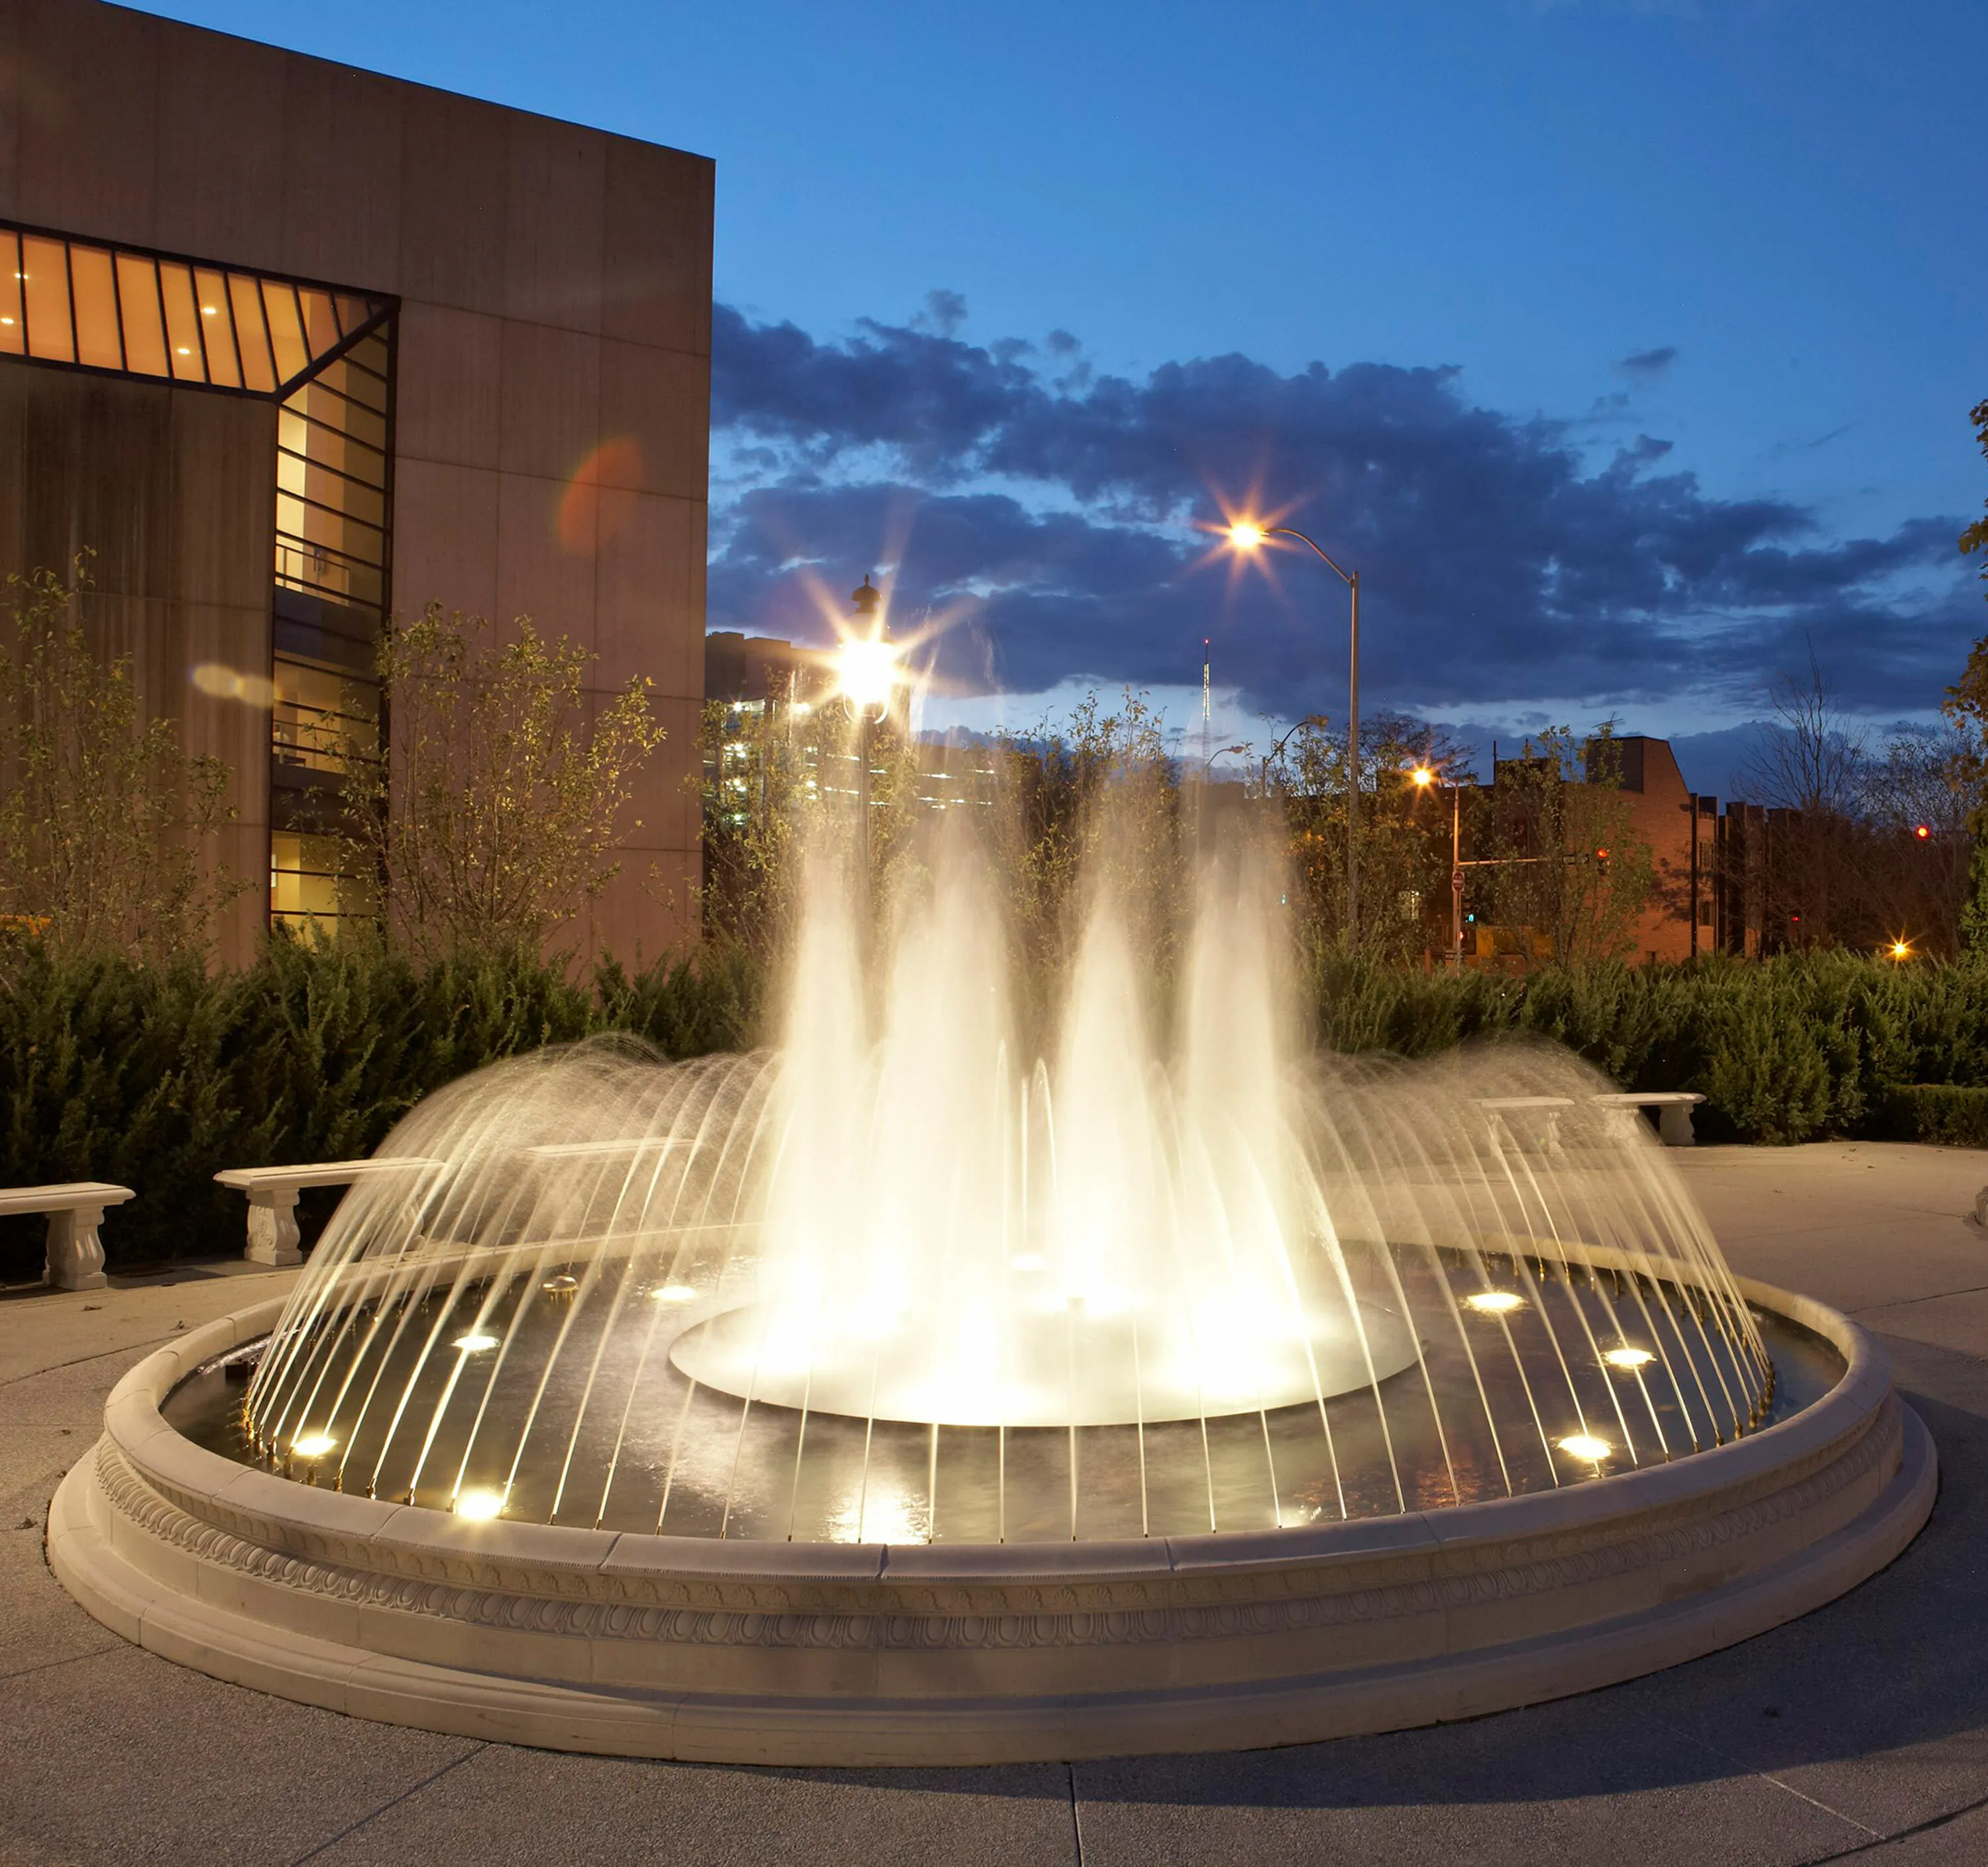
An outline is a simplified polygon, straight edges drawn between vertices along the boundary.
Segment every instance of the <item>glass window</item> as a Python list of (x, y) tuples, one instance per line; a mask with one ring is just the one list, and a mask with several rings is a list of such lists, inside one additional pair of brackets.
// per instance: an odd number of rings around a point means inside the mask
[(22, 239), (22, 263), (21, 268), (29, 355), (52, 361), (74, 361), (75, 355), (70, 312), (66, 252), (61, 241), (28, 235)]
[(237, 274), (229, 274), (227, 281), (244, 386), (265, 393), (275, 390), (279, 381), (255, 279)]
[(177, 380), (203, 383), (208, 380), (203, 327), (192, 270), (186, 266), (165, 262), (158, 268), (172, 375)]
[(98, 368), (121, 371), (125, 365), (120, 332), (113, 255), (105, 249), (72, 245), (69, 255), (73, 299), (77, 362)]
[(20, 354), (25, 349), (25, 334), (22, 326), (22, 263), (19, 238), (11, 230), (0, 229), (0, 353)]
[(120, 253), (116, 258), (118, 299), (122, 324), (126, 368), (131, 372), (161, 377), (169, 375), (157, 267), (154, 262), (137, 255)]
[(297, 293), (302, 311), (306, 343), (309, 356), (320, 356), (336, 346), (342, 339), (331, 295), (310, 288), (299, 288)]
[[(138, 252), (73, 241), (0, 224), (0, 353), (130, 374), (272, 394), (300, 378), (383, 309), (367, 299), (194, 265)], [(384, 447), (386, 339), (377, 333), (360, 341), (362, 359), (350, 367), (339, 361), (337, 388), (326, 392), (366, 410), (360, 437), (377, 449)], [(353, 421), (335, 413), (328, 418), (341, 431), (356, 429)]]
[(197, 268), (194, 275), (208, 380), (218, 385), (236, 388), (244, 386), (225, 280), (219, 272)]
[(304, 373), (312, 359), (304, 336), (297, 295), (293, 287), (265, 279), (259, 282), (279, 383), (286, 383)]
[(379, 755), (377, 684), (355, 677), (347, 671), (279, 655), (275, 660), (272, 756), (278, 765), (342, 775), (354, 761), (374, 761)]

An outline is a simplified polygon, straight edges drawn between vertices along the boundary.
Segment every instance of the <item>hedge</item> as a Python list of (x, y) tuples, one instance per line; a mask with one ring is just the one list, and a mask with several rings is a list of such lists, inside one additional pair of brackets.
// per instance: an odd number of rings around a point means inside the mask
[[(109, 1216), (103, 1233), (108, 1258), (122, 1268), (238, 1251), (244, 1210), (211, 1180), (218, 1168), (343, 1157), (369, 1152), (414, 1102), (441, 1083), (509, 1054), (608, 1029), (633, 1032), (676, 1058), (756, 1042), (765, 992), (759, 967), (740, 950), (717, 946), (633, 975), (610, 964), (584, 980), (536, 965), (467, 962), (421, 970), (376, 948), (313, 950), (274, 941), (253, 967), (218, 976), (103, 961), (59, 964), (32, 950), (17, 950), (0, 986), (0, 1186), (93, 1177), (133, 1186), (140, 1197)], [(1303, 980), (1320, 1041), (1343, 1050), (1425, 1055), (1462, 1042), (1546, 1038), (1569, 1045), (1626, 1089), (1700, 1090), (1702, 1137), (1784, 1143), (1842, 1134), (1988, 1145), (1988, 961), (1906, 964), (1827, 953), (1641, 967), (1598, 964), (1543, 970), (1526, 976), (1427, 974), (1328, 954), (1310, 962)], [(15, 1281), (39, 1274), (40, 1221), (0, 1220), (0, 1275)]]

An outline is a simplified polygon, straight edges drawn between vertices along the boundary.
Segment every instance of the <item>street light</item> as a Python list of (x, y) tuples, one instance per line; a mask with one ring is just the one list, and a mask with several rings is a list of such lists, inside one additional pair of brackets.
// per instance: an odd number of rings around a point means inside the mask
[(1317, 542), (1301, 532), (1282, 525), (1265, 526), (1246, 519), (1231, 522), (1226, 533), (1231, 546), (1246, 555), (1255, 552), (1273, 537), (1289, 537), (1307, 546), (1347, 585), (1351, 599), (1349, 704), (1347, 748), (1348, 780), (1348, 826), (1347, 930), (1349, 950), (1357, 946), (1358, 918), (1359, 740), (1359, 572), (1344, 570)]
[(847, 701), (858, 727), (857, 802), (857, 872), (860, 886), (867, 890), (870, 865), (870, 772), (872, 728), (888, 715), (894, 690), (903, 677), (896, 648), (887, 640), (881, 609), (882, 593), (872, 585), (867, 572), (862, 585), (850, 595), (857, 627), (843, 639), (835, 656), (837, 690)]

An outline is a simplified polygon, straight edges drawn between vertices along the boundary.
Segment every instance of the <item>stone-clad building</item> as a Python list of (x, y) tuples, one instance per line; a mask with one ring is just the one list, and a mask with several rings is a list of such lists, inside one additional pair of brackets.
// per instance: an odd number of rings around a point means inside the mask
[(82, 549), (95, 554), (84, 620), (104, 647), (134, 656), (147, 708), (178, 719), (189, 751), (218, 755), (234, 774), (225, 858), (234, 873), (260, 878), (221, 930), (224, 954), (245, 954), (267, 920), (330, 909), (334, 893), (309, 798), (316, 744), (377, 731), (363, 684), (383, 616), (435, 602), (502, 621), (524, 613), (593, 650), (597, 690), (651, 677), (669, 739), (641, 780), (618, 879), (596, 904), (585, 934), (590, 949), (654, 952), (690, 926), (700, 856), (694, 772), (703, 674), (713, 165), (705, 158), (516, 111), (87, 0), (0, 0), (0, 572), (63, 568)]

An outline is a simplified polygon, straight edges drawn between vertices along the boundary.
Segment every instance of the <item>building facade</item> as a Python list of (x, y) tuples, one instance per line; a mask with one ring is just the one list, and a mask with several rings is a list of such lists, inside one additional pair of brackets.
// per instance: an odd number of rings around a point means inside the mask
[(252, 883), (219, 931), (224, 957), (245, 956), (266, 925), (337, 909), (322, 812), (327, 766), (377, 740), (383, 723), (367, 684), (384, 619), (437, 603), (504, 624), (522, 614), (589, 650), (590, 697), (647, 677), (667, 736), (624, 820), (621, 868), (580, 930), (584, 951), (654, 954), (693, 930), (698, 874), (698, 724), (702, 695), (713, 169), (708, 159), (506, 109), (87, 0), (0, 0), (0, 572), (58, 570), (90, 554), (83, 620), (99, 647), (131, 657), (147, 713), (176, 720), (186, 749), (225, 764), (234, 815), (212, 857)]

